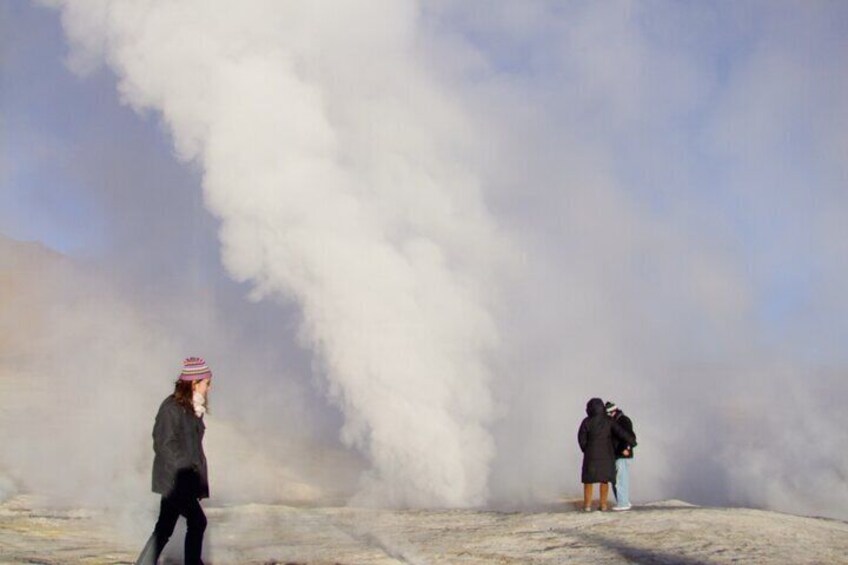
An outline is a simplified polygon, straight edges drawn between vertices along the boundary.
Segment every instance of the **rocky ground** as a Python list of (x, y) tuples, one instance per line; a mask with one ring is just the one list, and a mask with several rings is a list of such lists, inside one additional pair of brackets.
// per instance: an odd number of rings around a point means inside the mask
[[(205, 560), (209, 565), (294, 563), (298, 564), (495, 563), (662, 563), (691, 565), (703, 563), (848, 563), (848, 522), (747, 509), (702, 508), (675, 501), (641, 505), (626, 513), (598, 512), (584, 513), (567, 501), (538, 512), (507, 512), (460, 510), (378, 510), (341, 507), (329, 508), (301, 508), (278, 505), (247, 505), (231, 507), (207, 507), (208, 524)], [(119, 531), (120, 520), (102, 511), (40, 509), (26, 496), (18, 496), (0, 505), (0, 563), (81, 564), (131, 563), (144, 540), (128, 541), (127, 533)], [(177, 556), (164, 561), (178, 563), (181, 536), (170, 543)]]

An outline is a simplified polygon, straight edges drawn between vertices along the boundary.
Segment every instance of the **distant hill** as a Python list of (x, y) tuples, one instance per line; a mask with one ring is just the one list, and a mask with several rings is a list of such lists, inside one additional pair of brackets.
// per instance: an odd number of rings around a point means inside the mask
[(57, 279), (62, 271), (70, 268), (69, 262), (63, 256), (36, 242), (22, 242), (0, 235), (0, 366), (14, 363), (20, 356), (33, 353), (43, 318), (47, 288)]

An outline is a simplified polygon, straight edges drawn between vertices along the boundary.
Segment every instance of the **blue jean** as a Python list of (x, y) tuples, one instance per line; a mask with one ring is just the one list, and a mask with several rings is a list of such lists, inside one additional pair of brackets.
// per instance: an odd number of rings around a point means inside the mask
[(617, 506), (622, 507), (630, 506), (629, 479), (629, 469), (630, 459), (626, 458), (618, 458), (616, 461), (616, 474), (615, 493)]

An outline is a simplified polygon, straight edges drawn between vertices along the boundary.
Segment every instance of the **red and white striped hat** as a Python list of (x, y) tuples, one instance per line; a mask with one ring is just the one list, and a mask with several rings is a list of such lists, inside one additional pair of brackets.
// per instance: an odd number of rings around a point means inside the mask
[(187, 381), (200, 380), (213, 377), (211, 371), (206, 363), (202, 358), (194, 357), (189, 357), (183, 361), (183, 369), (179, 377), (180, 380)]

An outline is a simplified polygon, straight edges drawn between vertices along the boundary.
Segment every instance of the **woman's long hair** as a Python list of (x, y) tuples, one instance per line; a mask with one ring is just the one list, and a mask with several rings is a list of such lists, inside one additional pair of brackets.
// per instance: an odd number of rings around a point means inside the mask
[[(193, 396), (193, 383), (198, 381), (189, 381), (178, 379), (175, 383), (175, 389), (173, 395), (178, 404), (191, 413), (194, 414)], [(204, 403), (207, 414), (209, 411), (209, 401), (207, 396)]]
[(192, 385), (193, 381), (181, 380), (178, 379), (175, 383), (175, 389), (173, 395), (178, 404), (191, 413), (194, 414), (193, 401), (193, 387)]

